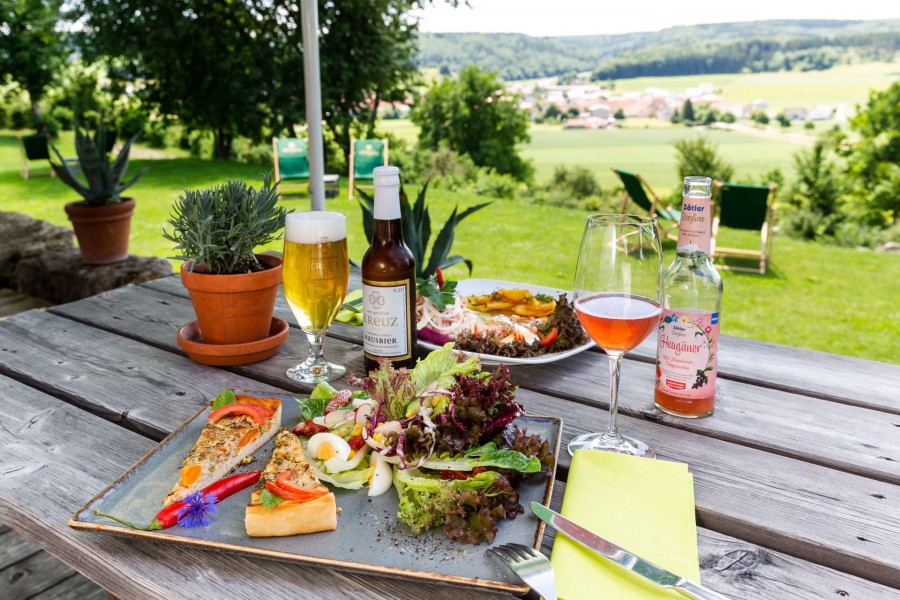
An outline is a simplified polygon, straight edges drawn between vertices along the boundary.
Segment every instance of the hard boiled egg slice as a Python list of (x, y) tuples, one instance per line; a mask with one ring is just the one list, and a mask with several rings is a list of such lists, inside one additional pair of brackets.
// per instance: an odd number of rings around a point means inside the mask
[(345, 461), (350, 457), (351, 449), (347, 442), (339, 436), (332, 433), (322, 432), (312, 436), (307, 443), (306, 452), (309, 456), (325, 461), (334, 458)]
[(372, 457), (370, 460), (370, 466), (374, 467), (372, 475), (368, 483), (368, 496), (378, 496), (386, 492), (391, 487), (393, 479), (393, 472), (390, 464), (378, 453), (372, 453)]

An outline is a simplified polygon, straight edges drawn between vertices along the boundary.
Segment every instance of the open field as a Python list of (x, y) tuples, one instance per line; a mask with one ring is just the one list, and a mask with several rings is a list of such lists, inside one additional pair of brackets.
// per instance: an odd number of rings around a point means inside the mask
[[(896, 324), (900, 319), (900, 256), (817, 245), (776, 237), (773, 267), (765, 277), (723, 271), (724, 287), (722, 333), (900, 364), (900, 341)], [(492, 205), (464, 221), (457, 233), (454, 251), (475, 261), (474, 276), (505, 279), (570, 288), (585, 214), (577, 210), (527, 204), (512, 200), (495, 200)], [(223, 182), (227, 178), (245, 178), (256, 186), (261, 180), (259, 166), (184, 158), (165, 160), (135, 160), (132, 168), (150, 165), (151, 169), (133, 189), (138, 203), (132, 229), (131, 253), (142, 255), (171, 256), (171, 245), (161, 235), (173, 202), (183, 187), (195, 188)], [(69, 227), (62, 205), (76, 196), (57, 179), (41, 175), (24, 182), (19, 175), (19, 158), (12, 132), (0, 132), (0, 210), (24, 213)], [(347, 199), (344, 177), (340, 197), (328, 201), (329, 208), (347, 213), (350, 257), (359, 261), (366, 247), (358, 206)], [(486, 200), (473, 194), (431, 190), (428, 195), (434, 228), (443, 223), (455, 205), (468, 206)], [(297, 211), (310, 208), (307, 196), (294, 194), (283, 197), (284, 205)], [(727, 232), (721, 243), (728, 244), (753, 241), (737, 232)], [(71, 155), (71, 133), (62, 142), (63, 152)], [(467, 276), (464, 268), (454, 267), (449, 275), (459, 278)], [(670, 242), (665, 245), (666, 262), (672, 261), (674, 249)], [(280, 251), (280, 241), (269, 246)]]

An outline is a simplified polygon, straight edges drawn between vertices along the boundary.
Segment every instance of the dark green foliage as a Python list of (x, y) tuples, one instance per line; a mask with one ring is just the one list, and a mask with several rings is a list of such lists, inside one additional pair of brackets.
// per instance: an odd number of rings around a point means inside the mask
[(192, 261), (192, 269), (202, 264), (210, 274), (232, 274), (259, 271), (262, 267), (254, 255), (254, 248), (281, 238), (280, 230), (284, 228), (287, 212), (285, 208), (278, 205), (279, 196), (276, 184), (272, 185), (270, 175), (263, 175), (263, 185), (257, 191), (242, 180), (228, 180), (225, 184), (199, 190), (184, 190), (173, 205), (168, 223), (173, 228), (171, 233), (163, 229), (164, 237), (175, 244), (176, 255), (171, 259)]
[(0, 8), (0, 83), (8, 77), (22, 86), (29, 96), (34, 124), (38, 129), (42, 129), (43, 122), (38, 105), (46, 89), (55, 80), (58, 70), (64, 63), (68, 51), (64, 42), (64, 34), (56, 25), (64, 4), (63, 0), (18, 0), (14, 2), (4, 2)]
[(676, 141), (674, 145), (677, 152), (677, 167), (679, 178), (694, 175), (707, 176), (720, 181), (732, 181), (734, 174), (734, 167), (719, 157), (717, 153), (717, 146), (703, 135), (690, 138), (684, 138)]
[(511, 175), (521, 181), (530, 179), (533, 170), (530, 165), (519, 156), (515, 145), (529, 140), (527, 114), (518, 107), (518, 98), (507, 94), (496, 73), (484, 72), (474, 65), (465, 69), (458, 78), (446, 77), (436, 83), (416, 103), (411, 112), (411, 120), (420, 127), (419, 142), (428, 149), (436, 150), (445, 142), (451, 150), (470, 156), (476, 165), (495, 169), (498, 173)]
[(122, 192), (137, 182), (147, 170), (147, 166), (127, 182), (123, 183), (123, 179), (128, 169), (130, 148), (137, 136), (132, 137), (121, 148), (115, 160), (111, 162), (106, 151), (107, 144), (106, 129), (101, 119), (93, 136), (86, 134), (75, 121), (75, 146), (80, 171), (87, 185), (79, 177), (76, 170), (70, 167), (55, 146), (51, 144), (52, 149), (60, 162), (50, 161), (60, 180), (80, 194), (84, 199), (85, 204), (95, 206), (120, 203)]
[[(402, 185), (400, 192), (401, 215), (404, 241), (413, 254), (416, 265), (416, 277), (425, 279), (435, 274), (438, 267), (444, 269), (460, 263), (465, 263), (471, 273), (473, 266), (472, 261), (459, 255), (450, 255), (457, 225), (469, 215), (489, 205), (490, 202), (475, 205), (457, 213), (458, 207), (454, 209), (435, 239), (430, 256), (426, 258), (426, 254), (432, 234), (432, 222), (426, 202), (426, 195), (429, 182), (426, 182), (419, 191), (415, 203), (411, 206)], [(363, 191), (358, 189), (364, 229), (367, 239), (371, 243), (374, 230), (374, 198)]]
[(682, 112), (682, 116), (683, 120), (689, 124), (693, 124), (695, 117), (693, 105), (690, 99), (686, 99), (683, 105)]
[(764, 110), (755, 110), (751, 115), (751, 120), (755, 123), (762, 125), (767, 125), (770, 119)]
[(791, 127), (791, 120), (785, 113), (781, 112), (776, 115), (776, 120), (781, 127), (786, 128)]

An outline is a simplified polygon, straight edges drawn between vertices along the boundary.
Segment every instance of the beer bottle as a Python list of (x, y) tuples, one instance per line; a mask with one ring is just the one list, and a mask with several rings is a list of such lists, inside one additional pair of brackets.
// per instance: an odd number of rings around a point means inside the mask
[(398, 168), (391, 166), (374, 168), (374, 228), (372, 242), (362, 260), (364, 360), (367, 372), (377, 368), (379, 359), (386, 356), (396, 368), (404, 367), (412, 368), (416, 361), (415, 301), (416, 297), (414, 256), (403, 241), (399, 192), (400, 181)]
[(683, 202), (675, 260), (666, 271), (664, 307), (658, 333), (655, 403), (658, 408), (672, 415), (693, 418), (707, 416), (713, 412), (715, 404), (720, 306), (723, 288), (722, 280), (713, 265), (710, 255), (711, 227), (712, 223), (711, 178), (691, 176), (684, 179)]

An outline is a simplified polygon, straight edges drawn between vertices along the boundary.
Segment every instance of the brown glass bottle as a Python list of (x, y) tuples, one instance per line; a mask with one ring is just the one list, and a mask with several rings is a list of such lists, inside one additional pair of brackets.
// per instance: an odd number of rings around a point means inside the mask
[(362, 260), (363, 306), (363, 332), (365, 368), (367, 372), (377, 368), (379, 358), (388, 358), (395, 368), (416, 366), (415, 301), (416, 297), (414, 256), (403, 241), (400, 213), (399, 186), (399, 168), (388, 166), (374, 169), (374, 227), (372, 243)]

